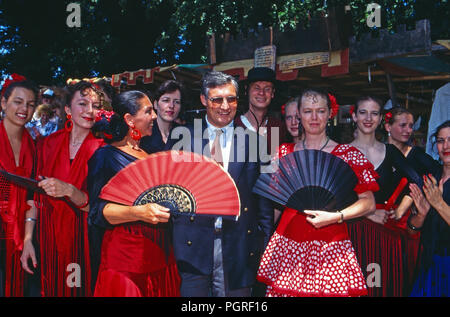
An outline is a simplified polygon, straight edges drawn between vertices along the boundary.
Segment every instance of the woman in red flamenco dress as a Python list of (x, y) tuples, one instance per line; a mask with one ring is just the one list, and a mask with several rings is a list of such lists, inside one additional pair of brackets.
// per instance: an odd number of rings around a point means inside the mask
[[(101, 91), (96, 87), (85, 80), (72, 85), (67, 86), (68, 95), (65, 109), (67, 114), (65, 129), (55, 132), (44, 139), (38, 146), (38, 160), (37, 176), (45, 178), (37, 184), (46, 191), (46, 195), (35, 195), (38, 209), (37, 218), (37, 242), (40, 252), (39, 264), (41, 272), (41, 295), (45, 297), (61, 297), (90, 296), (90, 270), (87, 233), (87, 212), (89, 208), (89, 199), (86, 188), (86, 180), (88, 169), (87, 163), (92, 154), (103, 145), (103, 140), (95, 138), (91, 132), (97, 113), (101, 107)], [(35, 267), (37, 266), (35, 250), (33, 244), (26, 244), (22, 257), (26, 259), (31, 258)], [(69, 276), (72, 272), (82, 273), (71, 280)], [(25, 271), (31, 272), (25, 259), (24, 266)], [(60, 200), (64, 197), (66, 201)]]
[(170, 215), (167, 208), (153, 203), (130, 207), (109, 202), (98, 198), (102, 189), (115, 174), (134, 161), (145, 158), (149, 155), (139, 147), (141, 137), (152, 133), (153, 122), (156, 118), (152, 103), (146, 95), (138, 91), (128, 91), (119, 95), (113, 103), (114, 114), (98, 122), (94, 129), (105, 134), (107, 145), (97, 151), (89, 162), (88, 188), (90, 196), (93, 198), (89, 215), (89, 230), (93, 278), (96, 282), (94, 296), (99, 297), (170, 297), (179, 296), (180, 279), (176, 265), (168, 223)]
[[(348, 224), (349, 233), (361, 266), (366, 267), (372, 263), (379, 265), (381, 272), (378, 282), (369, 291), (369, 296), (385, 297), (390, 296), (402, 296), (406, 293), (408, 282), (408, 261), (413, 260), (407, 257), (407, 247), (409, 238), (406, 228), (406, 216), (393, 219), (394, 215), (401, 215), (412, 205), (412, 199), (404, 191), (408, 182), (422, 186), (423, 182), (412, 166), (396, 146), (379, 142), (376, 138), (376, 131), (382, 121), (382, 102), (373, 96), (365, 96), (359, 98), (355, 103), (354, 111), (352, 115), (356, 126), (355, 137), (351, 145), (359, 149), (376, 168), (375, 170), (379, 176), (377, 180), (380, 190), (375, 193), (376, 208), (375, 212), (355, 220)], [(390, 111), (386, 116), (386, 121), (389, 121)]]
[(332, 109), (337, 113), (336, 109), (332, 108), (329, 96), (323, 92), (315, 90), (305, 90), (301, 96), (299, 108), (300, 121), (303, 128), (303, 135), (300, 142), (296, 144), (283, 144), (279, 149), (279, 156), (281, 157), (297, 150), (314, 149), (330, 153), (344, 160), (354, 171), (358, 179), (358, 183), (354, 189), (359, 199), (350, 206), (336, 213), (315, 210), (311, 211), (304, 210), (304, 214), (290, 208), (284, 208), (279, 224), (268, 245), (262, 257), (257, 279), (267, 285), (266, 296), (272, 297), (285, 296), (362, 296), (367, 294), (366, 284), (348, 235), (345, 221), (375, 210), (375, 203), (372, 191), (378, 190), (373, 166), (357, 149), (347, 145), (340, 145), (330, 139), (326, 133), (327, 122), (332, 116)]
[[(30, 121), (35, 109), (38, 91), (37, 87), (20, 75), (12, 74), (12, 80), (6, 80), (2, 90), (1, 107), (4, 113), (4, 117), (0, 124), (0, 169), (10, 173), (29, 178), (34, 175), (35, 163), (35, 146), (33, 140), (25, 128), (25, 124)], [(0, 283), (0, 296), (15, 297), (24, 297), (25, 275), (22, 269), (20, 258), (24, 243), (31, 240), (31, 236), (24, 236), (24, 226), (34, 226), (35, 218), (31, 216), (36, 211), (30, 206), (33, 206), (32, 197), (28, 197), (27, 190), (11, 183), (0, 175)]]

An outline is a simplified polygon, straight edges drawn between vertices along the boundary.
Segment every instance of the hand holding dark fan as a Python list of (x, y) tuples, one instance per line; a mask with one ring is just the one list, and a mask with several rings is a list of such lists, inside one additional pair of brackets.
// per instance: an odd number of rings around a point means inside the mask
[(270, 174), (261, 174), (252, 191), (258, 194), (280, 204), (299, 211), (310, 210), (318, 210), (334, 212), (342, 209), (352, 204), (357, 200), (357, 196), (353, 189), (359, 181), (350, 166), (341, 159), (333, 155), (326, 152), (315, 150), (304, 150), (294, 152), (282, 157), (278, 160), (278, 170)]
[[(0, 169), (0, 175), (9, 181), (16, 185), (39, 194), (48, 195), (45, 190), (41, 187), (39, 187), (39, 181), (34, 179), (21, 176), (10, 173), (4, 170)], [(65, 197), (56, 198), (52, 197), (54, 199), (63, 201), (69, 205), (69, 206), (75, 210), (79, 209), (75, 204), (71, 202), (71, 200)]]
[(229, 217), (236, 220), (240, 213), (240, 202), (238, 190), (232, 178), (221, 166), (211, 159), (195, 153), (178, 151), (167, 151), (149, 155), (146, 159), (138, 160), (130, 164), (114, 176), (103, 188), (99, 198), (120, 204), (131, 206), (142, 205), (150, 203), (156, 203), (170, 209), (171, 213), (186, 215), (192, 215), (196, 214)]

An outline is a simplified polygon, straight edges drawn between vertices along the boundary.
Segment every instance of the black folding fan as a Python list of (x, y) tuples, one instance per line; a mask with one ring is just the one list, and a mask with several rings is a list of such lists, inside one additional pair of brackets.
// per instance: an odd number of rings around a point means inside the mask
[(38, 186), (39, 181), (29, 178), (18, 175), (13, 174), (1, 169), (0, 170), (0, 175), (2, 176), (9, 181), (15, 184), (16, 185), (41, 194), (46, 194), (45, 190)]
[[(7, 180), (16, 185), (24, 188), (33, 192), (40, 194), (47, 195), (47, 194), (44, 189), (38, 186), (39, 181), (34, 179), (25, 177), (7, 172), (7, 171), (0, 169), (0, 175), (6, 179)], [(65, 197), (61, 197), (59, 198), (54, 198), (52, 199), (60, 200), (66, 202), (69, 206), (75, 210), (78, 210), (78, 207), (67, 198)]]
[(333, 155), (326, 152), (315, 150), (303, 150), (294, 152), (282, 157), (278, 161), (278, 169), (273, 173), (261, 174), (256, 183), (253, 189), (254, 192), (275, 202), (299, 211), (308, 210), (320, 210), (333, 212), (349, 206), (357, 200), (357, 196), (353, 189), (357, 185), (358, 179), (351, 167), (341, 159)]

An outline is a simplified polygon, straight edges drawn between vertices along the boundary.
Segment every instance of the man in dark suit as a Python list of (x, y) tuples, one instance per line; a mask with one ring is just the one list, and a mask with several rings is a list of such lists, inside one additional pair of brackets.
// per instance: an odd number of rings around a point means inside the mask
[[(259, 265), (260, 258), (272, 232), (273, 222), (273, 209), (269, 201), (263, 199), (252, 193), (252, 188), (260, 173), (260, 165), (257, 159), (256, 150), (250, 147), (256, 145), (256, 134), (234, 126), (234, 119), (237, 107), (238, 84), (233, 77), (219, 72), (209, 72), (202, 79), (201, 103), (206, 107), (206, 117), (187, 127), (176, 129), (172, 132), (169, 145), (173, 149), (191, 151), (210, 156), (220, 163), (233, 179), (239, 191), (241, 203), (241, 214), (237, 222), (220, 217), (210, 217), (197, 215), (192, 217), (182, 216), (173, 216), (173, 232), (175, 257), (182, 280), (181, 295), (185, 297), (206, 297), (210, 296), (229, 297), (250, 296)], [(179, 134), (183, 135), (180, 141)]]

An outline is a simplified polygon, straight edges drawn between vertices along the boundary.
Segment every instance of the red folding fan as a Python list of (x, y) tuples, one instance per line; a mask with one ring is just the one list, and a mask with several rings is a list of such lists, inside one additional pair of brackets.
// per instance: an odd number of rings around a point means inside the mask
[(221, 166), (211, 159), (195, 153), (179, 151), (167, 151), (149, 155), (146, 159), (138, 160), (130, 164), (114, 176), (103, 188), (99, 198), (124, 205), (141, 205), (149, 203), (156, 203), (168, 208), (172, 213), (188, 215), (207, 215), (222, 216), (237, 219), (240, 214), (240, 204), (239, 193), (233, 179)]

